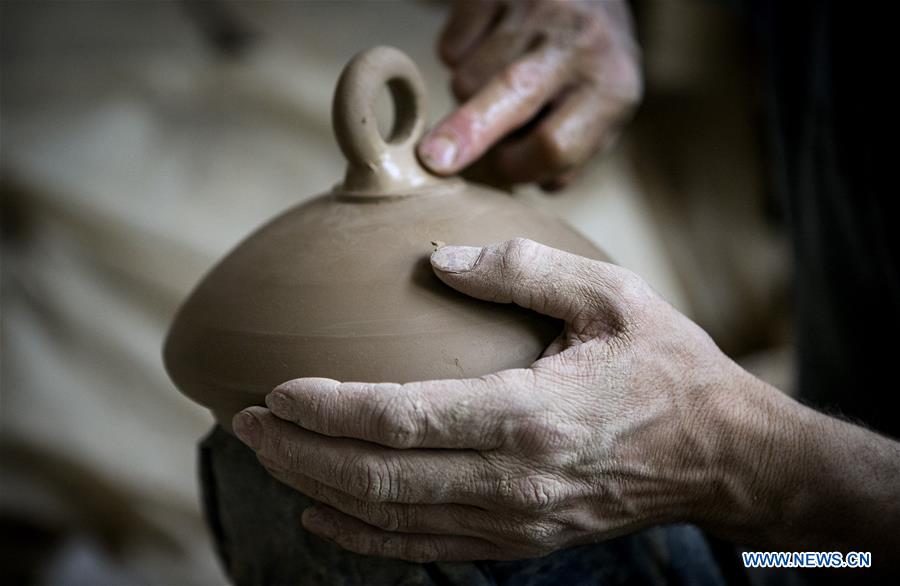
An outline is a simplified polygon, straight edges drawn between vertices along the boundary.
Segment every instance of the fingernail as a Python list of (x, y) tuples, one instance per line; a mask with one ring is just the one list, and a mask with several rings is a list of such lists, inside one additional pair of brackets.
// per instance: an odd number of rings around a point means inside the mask
[(256, 450), (259, 446), (262, 433), (262, 427), (258, 419), (251, 412), (243, 411), (236, 414), (232, 421), (232, 426), (236, 435), (240, 440), (252, 449)]
[(436, 171), (448, 171), (455, 162), (458, 154), (458, 147), (456, 142), (451, 138), (445, 135), (438, 135), (432, 138), (427, 139), (422, 143), (419, 149), (419, 154), (428, 167)]
[(443, 272), (456, 273), (462, 273), (470, 271), (475, 268), (481, 256), (483, 250), (481, 247), (461, 246), (443, 246), (431, 254), (431, 263), (434, 268)]
[(280, 387), (276, 387), (273, 391), (268, 394), (265, 399), (266, 406), (270, 408), (271, 411), (277, 415), (283, 416), (291, 413), (292, 403), (289, 398)]

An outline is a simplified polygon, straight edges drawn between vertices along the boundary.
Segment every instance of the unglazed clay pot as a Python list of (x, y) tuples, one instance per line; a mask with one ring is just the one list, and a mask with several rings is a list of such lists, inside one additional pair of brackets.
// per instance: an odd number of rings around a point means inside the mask
[[(498, 191), (430, 174), (416, 159), (415, 146), (424, 129), (425, 90), (417, 69), (410, 59), (394, 48), (378, 47), (359, 54), (349, 63), (338, 82), (333, 105), (333, 126), (337, 140), (349, 163), (344, 181), (333, 190), (286, 211), (248, 237), (210, 271), (179, 310), (165, 343), (164, 360), (171, 378), (185, 395), (211, 409), (219, 422), (229, 431), (231, 416), (247, 406), (263, 403), (264, 396), (280, 383), (299, 377), (326, 377), (346, 381), (390, 382), (469, 377), (531, 364), (561, 330), (562, 323), (519, 307), (474, 300), (447, 287), (433, 274), (428, 259), (435, 243), (481, 245), (522, 236), (588, 257), (606, 259), (603, 253), (567, 225)], [(378, 91), (386, 85), (395, 104), (395, 123), (387, 141), (379, 134), (373, 108)]]

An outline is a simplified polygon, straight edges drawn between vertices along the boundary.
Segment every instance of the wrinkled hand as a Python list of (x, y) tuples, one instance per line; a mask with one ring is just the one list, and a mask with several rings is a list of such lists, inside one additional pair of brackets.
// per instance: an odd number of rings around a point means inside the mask
[(267, 408), (252, 407), (236, 415), (233, 428), (273, 476), (322, 503), (304, 512), (302, 523), (310, 531), (355, 552), (417, 561), (521, 558), (538, 556), (569, 545), (607, 538), (653, 524), (699, 519), (714, 499), (716, 466), (713, 445), (719, 435), (710, 414), (728, 379), (730, 388), (743, 371), (723, 356), (706, 334), (656, 295), (639, 277), (617, 266), (572, 255), (526, 240), (519, 239), (483, 248), (445, 246), (432, 254), (434, 271), (447, 284), (479, 299), (520, 305), (565, 320), (565, 331), (530, 368), (504, 371), (475, 379), (392, 384), (341, 383), (327, 379), (297, 379), (279, 386), (266, 399)]
[(452, 90), (463, 105), (441, 122), (419, 144), (419, 156), (436, 174), (454, 174), (477, 160), (502, 139), (491, 155), (492, 171), (511, 183), (538, 182), (547, 189), (561, 188), (590, 156), (612, 143), (620, 127), (640, 98), (642, 87), (639, 52), (633, 37), (629, 10), (624, 0), (590, 1), (564, 0), (500, 1), (457, 0), (439, 43), (439, 55), (453, 71)]

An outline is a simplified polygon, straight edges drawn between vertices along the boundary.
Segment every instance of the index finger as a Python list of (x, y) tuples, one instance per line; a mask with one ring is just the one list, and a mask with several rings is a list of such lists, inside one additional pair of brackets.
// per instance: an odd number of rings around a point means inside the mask
[(508, 423), (510, 395), (531, 384), (530, 369), (506, 370), (476, 379), (426, 381), (405, 384), (342, 382), (320, 378), (300, 378), (281, 384), (266, 397), (266, 404), (275, 416), (292, 422), (308, 430), (328, 436), (353, 438), (401, 449), (413, 448), (494, 449), (503, 444), (505, 427)]
[(429, 132), (419, 145), (418, 152), (421, 159), (433, 171), (440, 174), (454, 174), (479, 158), (495, 143), (533, 118), (548, 101), (555, 96), (569, 79), (572, 60), (571, 50), (545, 44), (516, 60), (488, 82), (478, 93)]

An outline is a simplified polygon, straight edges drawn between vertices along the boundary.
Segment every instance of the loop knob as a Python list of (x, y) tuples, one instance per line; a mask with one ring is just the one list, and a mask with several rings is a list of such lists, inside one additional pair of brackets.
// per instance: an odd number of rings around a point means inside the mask
[[(333, 101), (332, 122), (337, 141), (349, 164), (341, 191), (352, 195), (405, 195), (428, 188), (430, 184), (437, 183), (441, 180), (428, 172), (416, 158), (415, 147), (424, 130), (425, 94), (424, 83), (416, 66), (405, 54), (391, 47), (381, 46), (366, 50), (356, 55), (345, 68), (338, 82)], [(378, 129), (375, 111), (377, 93), (386, 85), (394, 103), (395, 121), (388, 139), (384, 139)]]

